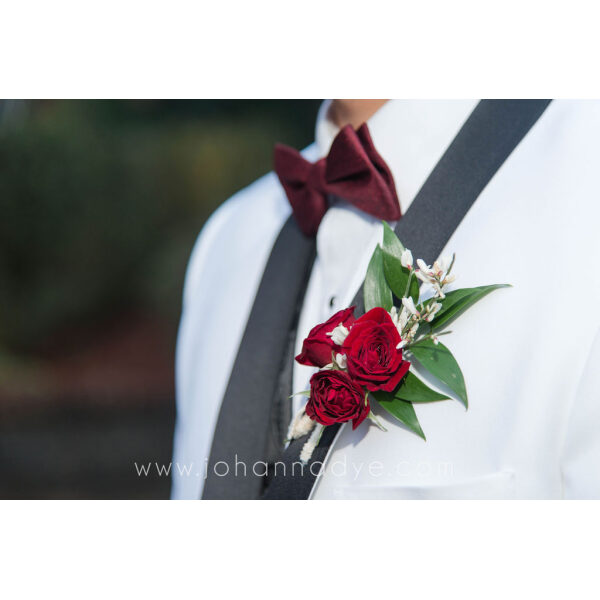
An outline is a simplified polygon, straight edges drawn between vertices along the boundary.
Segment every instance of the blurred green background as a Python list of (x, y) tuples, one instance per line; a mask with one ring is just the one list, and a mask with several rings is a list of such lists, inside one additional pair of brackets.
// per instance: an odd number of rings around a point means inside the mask
[(133, 463), (170, 462), (174, 415), (173, 368), (175, 341), (186, 262), (198, 233), (209, 214), (230, 195), (271, 169), (273, 143), (280, 141), (301, 148), (311, 143), (319, 100), (93, 101), (0, 101), (0, 498), (168, 498), (170, 484), (168, 477), (138, 477)]

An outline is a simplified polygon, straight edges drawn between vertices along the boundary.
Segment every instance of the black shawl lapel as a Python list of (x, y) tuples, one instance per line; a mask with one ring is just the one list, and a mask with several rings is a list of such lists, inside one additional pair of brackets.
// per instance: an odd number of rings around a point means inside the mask
[[(283, 361), (288, 361), (291, 332), (295, 332), (298, 313), (315, 256), (315, 240), (306, 238), (301, 232), (291, 216), (284, 225), (271, 251), (244, 333), (222, 403), (214, 434), (203, 495), (203, 499), (255, 499), (260, 497), (265, 482), (263, 461), (267, 460), (270, 427), (277, 404), (287, 401), (290, 392), (280, 393), (281, 382), (279, 375), (286, 367)], [(288, 368), (290, 381), (287, 387), (291, 387), (291, 372)]]

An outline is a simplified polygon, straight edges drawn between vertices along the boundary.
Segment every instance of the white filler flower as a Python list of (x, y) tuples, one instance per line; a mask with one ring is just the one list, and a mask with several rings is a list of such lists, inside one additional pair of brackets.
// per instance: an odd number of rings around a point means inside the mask
[(338, 326), (333, 329), (333, 331), (325, 334), (331, 338), (334, 344), (341, 346), (344, 342), (349, 333), (349, 329), (345, 327), (341, 322)]

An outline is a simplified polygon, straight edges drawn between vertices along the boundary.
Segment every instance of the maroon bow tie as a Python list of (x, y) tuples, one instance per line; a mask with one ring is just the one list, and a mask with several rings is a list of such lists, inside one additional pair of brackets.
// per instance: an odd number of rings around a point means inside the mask
[(391, 221), (398, 220), (402, 215), (392, 175), (388, 167), (374, 147), (367, 125), (363, 124), (356, 132), (349, 124), (341, 129), (334, 139), (328, 156), (312, 163), (306, 160), (293, 148), (280, 144), (276, 145), (274, 155), (274, 168), (290, 202), (294, 216), (302, 232), (309, 237), (316, 235), (320, 222), (328, 209), (328, 195), (340, 197), (372, 216)]

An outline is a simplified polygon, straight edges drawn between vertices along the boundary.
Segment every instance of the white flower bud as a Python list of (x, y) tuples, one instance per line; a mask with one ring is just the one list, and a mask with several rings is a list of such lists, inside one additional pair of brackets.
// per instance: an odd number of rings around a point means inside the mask
[(335, 357), (335, 360), (337, 364), (340, 369), (346, 369), (347, 367), (347, 358), (345, 354), (337, 353)]
[(428, 275), (428, 274), (420, 270), (416, 270), (415, 273), (416, 277), (424, 283), (430, 283), (431, 279)]
[(417, 259), (417, 264), (421, 272), (425, 275), (426, 275), (430, 273), (430, 269), (428, 265), (421, 259)]
[(408, 333), (406, 337), (408, 341), (412, 341), (412, 340), (416, 334), (417, 331), (420, 323), (416, 322), (411, 328)]
[(341, 323), (336, 327), (335, 327), (333, 331), (326, 334), (328, 336), (330, 336), (334, 344), (341, 346), (344, 342), (346, 338), (350, 331)]
[(398, 319), (398, 324), (397, 326), (401, 332), (407, 324), (411, 316), (410, 312), (404, 305)]
[(406, 308), (411, 314), (415, 315), (418, 315), (418, 312), (416, 308), (413, 300), (411, 296), (407, 298), (402, 298), (402, 302), (405, 309)]
[(402, 253), (401, 256), (401, 265), (406, 268), (411, 269), (413, 265), (413, 257), (411, 252), (409, 249), (405, 249)]
[(402, 335), (403, 329), (407, 323), (410, 315), (404, 306), (399, 313), (397, 307), (393, 306), (389, 313), (392, 320), (397, 329), (399, 334)]
[(435, 302), (434, 303), (429, 305), (426, 319), (425, 319), (427, 322), (431, 322), (437, 313), (442, 308), (442, 304)]

